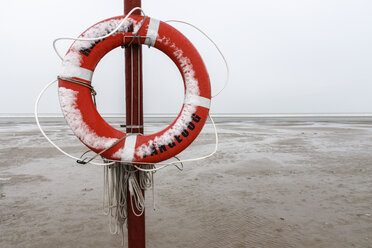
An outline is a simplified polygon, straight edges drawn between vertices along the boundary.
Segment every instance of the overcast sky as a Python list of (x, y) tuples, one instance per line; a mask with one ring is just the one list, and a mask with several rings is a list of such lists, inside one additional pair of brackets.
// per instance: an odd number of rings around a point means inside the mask
[[(372, 113), (372, 0), (229, 0), (224, 1), (200, 0), (142, 0), (142, 5), (147, 15), (162, 20), (174, 19), (185, 20), (198, 26), (211, 36), (225, 54), (231, 69), (231, 79), (227, 89), (212, 101), (212, 113)], [(35, 99), (44, 85), (56, 78), (61, 69), (61, 63), (52, 48), (52, 40), (58, 37), (76, 37), (88, 27), (103, 19), (122, 14), (123, 0), (58, 0), (50, 1), (2, 0), (0, 11), (1, 54), (0, 67), (0, 114), (19, 113), (32, 113)], [(178, 113), (183, 102), (183, 87), (180, 75), (175, 66), (166, 56), (153, 48), (144, 47), (144, 114), (169, 113)], [(100, 113), (124, 113), (125, 105), (124, 97), (123, 50), (119, 47), (107, 55), (99, 64), (93, 78), (93, 84), (98, 92), (97, 100)], [(185, 26), (178, 24), (174, 26), (186, 34), (204, 57), (212, 82), (212, 88), (215, 93), (223, 84), (225, 75), (224, 66), (217, 52), (210, 43), (197, 32)], [(45, 94), (40, 109), (40, 113), (60, 113), (56, 85)], [(58, 47), (64, 53), (71, 43), (62, 41)]]

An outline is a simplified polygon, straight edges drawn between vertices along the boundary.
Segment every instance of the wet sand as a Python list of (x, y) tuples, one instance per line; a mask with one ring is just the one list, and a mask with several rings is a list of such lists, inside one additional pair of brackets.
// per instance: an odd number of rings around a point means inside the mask
[[(336, 247), (372, 247), (372, 122), (272, 122), (237, 122), (219, 123), (220, 148), (218, 154), (207, 160), (186, 164), (182, 172), (171, 166), (155, 174), (157, 211), (152, 211), (152, 195), (150, 190), (146, 195), (147, 248), (201, 247)], [(103, 168), (91, 165), (80, 165), (61, 154), (46, 142), (33, 123), (10, 123), (2, 122), (0, 128), (0, 247), (90, 247), (121, 247), (121, 235), (110, 235), (108, 227), (108, 219), (102, 212)], [(86, 150), (69, 130), (65, 123), (50, 123), (44, 125), (51, 137), (66, 150), (78, 156)], [(195, 143), (179, 156), (185, 158), (203, 155), (213, 150), (213, 129), (208, 125)], [(147, 128), (151, 132), (164, 124), (152, 124)]]

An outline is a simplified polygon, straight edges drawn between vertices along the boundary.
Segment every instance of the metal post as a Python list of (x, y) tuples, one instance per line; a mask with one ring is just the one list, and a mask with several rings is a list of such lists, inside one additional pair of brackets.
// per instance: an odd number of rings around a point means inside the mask
[[(125, 49), (125, 78), (126, 100), (126, 133), (143, 133), (143, 106), (142, 75), (142, 54), (141, 45), (133, 45), (130, 47)], [(145, 248), (145, 213), (141, 216), (138, 217), (133, 214), (132, 209), (131, 202), (129, 199), (128, 204), (128, 248)], [(132, 9), (136, 7), (141, 7), (141, 0), (124, 0), (124, 14), (126, 14)], [(133, 13), (136, 14), (140, 14), (140, 10)], [(137, 179), (140, 174), (137, 173)], [(128, 192), (128, 200), (130, 196)], [(141, 194), (144, 194), (143, 190)]]

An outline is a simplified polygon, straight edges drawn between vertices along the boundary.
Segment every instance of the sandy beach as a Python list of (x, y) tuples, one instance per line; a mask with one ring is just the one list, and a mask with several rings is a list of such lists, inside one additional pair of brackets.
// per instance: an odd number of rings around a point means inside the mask
[[(220, 145), (218, 154), (207, 160), (185, 164), (182, 172), (173, 166), (155, 173), (156, 211), (152, 209), (152, 191), (146, 192), (146, 222), (147, 248), (201, 247), (223, 247), (228, 248), (263, 247), (372, 247), (372, 122), (354, 121), (340, 121), (328, 122), (247, 121), (218, 123)], [(43, 138), (32, 120), (28, 122), (0, 122), (0, 247), (44, 248), (55, 247), (121, 247), (121, 235), (110, 235), (108, 218), (102, 213), (103, 177), (103, 167), (91, 165), (80, 165), (60, 153)], [(79, 157), (86, 149), (75, 137), (64, 122), (48, 122), (43, 125), (52, 139), (69, 152)], [(179, 157), (188, 158), (204, 155), (213, 150), (214, 135), (212, 127), (207, 125), (197, 140)], [(161, 129), (165, 123), (153, 123), (146, 127), (148, 132)]]

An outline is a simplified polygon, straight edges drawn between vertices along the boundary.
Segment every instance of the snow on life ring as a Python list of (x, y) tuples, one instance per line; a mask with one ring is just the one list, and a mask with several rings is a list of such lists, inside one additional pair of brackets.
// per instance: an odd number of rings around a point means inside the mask
[[(141, 16), (132, 15), (115, 34), (104, 39), (93, 41), (75, 41), (69, 49), (64, 58), (63, 70), (60, 75), (58, 89), (60, 104), (65, 118), (75, 135), (88, 147), (98, 153), (110, 148), (101, 154), (105, 158), (112, 160), (155, 163), (163, 161), (175, 156), (191, 144), (201, 131), (208, 116), (211, 98), (211, 92), (209, 76), (201, 57), (189, 40), (172, 26), (158, 20)], [(110, 126), (99, 114), (92, 100), (90, 89), (83, 85), (72, 82), (74, 80), (90, 84), (95, 67), (103, 56), (115, 48), (130, 43), (132, 38), (123, 37), (133, 35), (138, 30), (139, 42), (157, 48), (171, 58), (178, 68), (182, 75), (185, 89), (184, 103), (178, 116), (171, 125), (160, 132), (148, 135), (131, 135), (114, 145), (112, 145), (126, 134)], [(119, 23), (123, 20), (124, 16), (119, 16), (104, 20), (87, 29), (80, 37), (85, 38), (101, 37), (109, 33), (117, 27)], [(133, 43), (138, 45), (138, 40), (134, 38)]]

